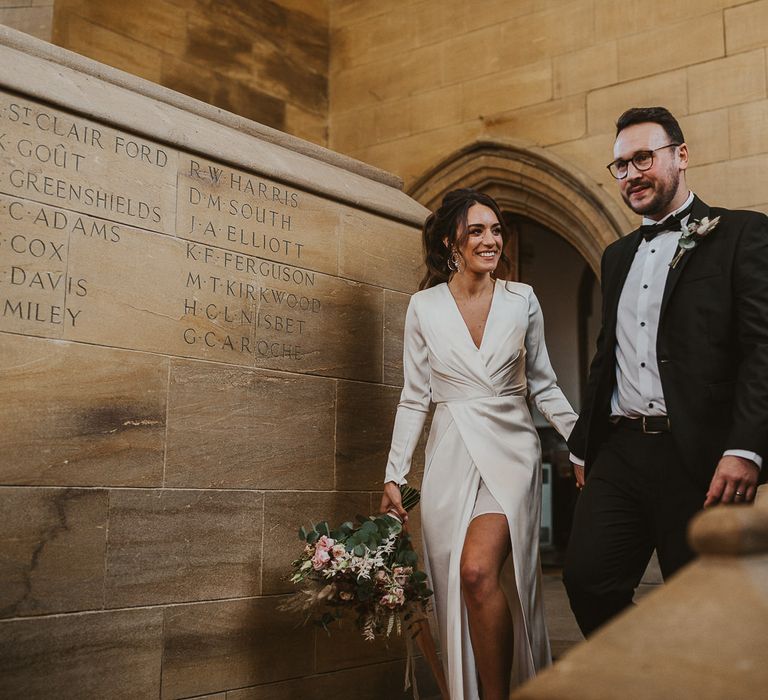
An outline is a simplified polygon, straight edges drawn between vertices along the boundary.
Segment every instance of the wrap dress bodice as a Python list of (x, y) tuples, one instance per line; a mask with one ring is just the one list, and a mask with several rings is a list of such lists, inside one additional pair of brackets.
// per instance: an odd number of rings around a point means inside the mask
[(528, 399), (565, 439), (577, 418), (557, 384), (546, 350), (542, 314), (531, 286), (497, 279), (481, 345), (477, 348), (446, 283), (413, 294), (406, 315), (404, 342), (404, 385), (397, 411), (385, 480), (404, 484), (431, 402), (436, 406), (427, 443), (421, 505), (425, 563), (435, 594), (435, 605), (443, 659), (452, 700), (476, 700), (479, 696), (465, 606), (461, 595), (459, 569), (461, 553), (481, 479), (503, 510), (509, 524), (512, 553), (501, 577), (507, 595), (514, 626), (513, 687), (526, 680), (551, 661), (543, 615), (538, 548), (541, 499), (540, 443), (528, 406)]

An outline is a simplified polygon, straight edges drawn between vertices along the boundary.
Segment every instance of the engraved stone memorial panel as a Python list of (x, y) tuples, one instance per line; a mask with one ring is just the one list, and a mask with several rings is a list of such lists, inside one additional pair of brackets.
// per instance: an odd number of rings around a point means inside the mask
[(174, 231), (174, 200), (176, 189), (177, 154), (174, 150), (96, 122), (0, 91), (0, 188), (3, 193), (38, 202), (60, 206), (70, 211), (90, 214), (102, 218), (165, 233)]
[(61, 338), (65, 324), (77, 323), (78, 312), (65, 304), (68, 288), (72, 297), (87, 292), (85, 281), (74, 282), (68, 278), (66, 264), (68, 240), (64, 213), (57, 222), (53, 211), (33, 202), (0, 195), (0, 250), (3, 256), (3, 264), (0, 270), (3, 327), (8, 331)]
[(285, 577), (298, 548), (297, 527), (314, 519), (345, 520), (376, 508), (401, 371), (402, 314), (419, 278), (420, 229), (426, 210), (405, 195), (391, 175), (0, 27), (0, 455), (0, 514), (3, 524), (0, 578), (0, 694), (4, 697), (224, 697), (234, 690), (308, 678), (351, 666), (363, 684), (370, 665), (393, 659), (399, 669), (405, 652), (399, 643), (386, 650), (363, 647), (337, 662), (354, 635), (343, 631), (332, 648), (278, 607), (290, 589)]
[(340, 214), (338, 205), (306, 192), (242, 170), (230, 168), (215, 162), (185, 154), (180, 157), (178, 178), (176, 231), (179, 237), (206, 245), (222, 247), (248, 255), (333, 274), (338, 272), (337, 249)]

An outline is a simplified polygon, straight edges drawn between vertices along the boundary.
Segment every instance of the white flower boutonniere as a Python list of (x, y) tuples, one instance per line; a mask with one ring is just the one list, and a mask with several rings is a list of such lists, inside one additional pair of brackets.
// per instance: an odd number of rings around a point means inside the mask
[(687, 250), (695, 248), (719, 223), (720, 217), (717, 217), (711, 220), (706, 216), (701, 220), (692, 220), (688, 224), (681, 227), (682, 233), (678, 243), (679, 250), (669, 264), (669, 267), (674, 269)]

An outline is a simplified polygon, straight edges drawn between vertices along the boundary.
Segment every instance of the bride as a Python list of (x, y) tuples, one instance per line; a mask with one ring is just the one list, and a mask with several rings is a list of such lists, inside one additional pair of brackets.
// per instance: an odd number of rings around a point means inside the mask
[(493, 198), (472, 189), (449, 191), (437, 212), (428, 217), (422, 232), (427, 272), (407, 309), (404, 344), (404, 386), (397, 410), (380, 511), (393, 511), (406, 520), (398, 486), (404, 482), (432, 400), (436, 407), (427, 444), (421, 503), (425, 563), (434, 591), (443, 663), (452, 700), (506, 700), (510, 691), (550, 662), (550, 649), (543, 615), (538, 548), (541, 498), (540, 444), (527, 403), (528, 397), (565, 439), (577, 418), (558, 386), (545, 347), (542, 312), (530, 285), (500, 280), (510, 265), (503, 251), (506, 234), (500, 210)]

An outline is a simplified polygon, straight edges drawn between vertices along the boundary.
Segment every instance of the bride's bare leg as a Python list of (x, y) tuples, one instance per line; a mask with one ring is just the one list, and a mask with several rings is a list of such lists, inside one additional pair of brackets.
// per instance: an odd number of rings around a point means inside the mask
[(467, 608), (471, 639), (475, 660), (481, 683), (483, 700), (507, 700), (513, 652), (513, 626), (507, 600), (500, 585), (500, 571), (511, 549), (507, 518), (502, 514), (485, 514), (474, 518), (468, 527), (461, 558), (461, 579), (463, 596)]

